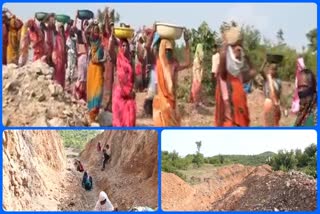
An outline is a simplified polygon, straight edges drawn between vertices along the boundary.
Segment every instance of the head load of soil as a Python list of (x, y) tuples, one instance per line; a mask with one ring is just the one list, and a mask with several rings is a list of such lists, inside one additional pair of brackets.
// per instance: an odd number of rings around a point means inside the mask
[[(70, 211), (89, 211), (94, 210), (101, 191), (106, 193), (113, 206), (121, 210), (127, 210), (135, 206), (157, 207), (158, 182), (157, 159), (157, 134), (153, 131), (106, 131), (98, 135), (88, 143), (78, 157), (77, 150), (70, 148), (64, 149), (61, 138), (57, 131), (6, 131), (3, 136), (3, 209), (10, 211), (28, 211), (32, 210), (41, 211), (55, 211), (59, 210)], [(85, 170), (93, 179), (93, 187), (89, 192), (81, 187), (82, 174), (74, 166), (75, 157), (81, 161)], [(101, 170), (102, 160), (102, 154), (97, 151), (98, 142), (103, 147), (108, 144), (111, 150), (111, 157), (104, 170)]]
[(201, 182), (192, 186), (187, 183), (175, 175), (170, 173), (162, 173), (162, 206), (163, 210), (180, 211), (214, 210), (219, 211), (276, 211), (307, 211), (316, 209), (316, 180), (302, 173), (293, 171), (287, 173), (274, 171), (267, 165), (256, 167), (249, 167), (241, 165), (230, 165), (232, 166), (221, 167), (198, 178)]

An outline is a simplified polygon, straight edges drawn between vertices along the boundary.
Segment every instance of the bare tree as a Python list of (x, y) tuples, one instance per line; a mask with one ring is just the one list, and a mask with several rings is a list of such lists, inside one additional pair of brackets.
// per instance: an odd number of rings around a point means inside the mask
[(202, 147), (202, 142), (200, 141), (196, 141), (198, 142), (195, 142), (197, 146), (197, 153), (200, 153), (201, 145)]

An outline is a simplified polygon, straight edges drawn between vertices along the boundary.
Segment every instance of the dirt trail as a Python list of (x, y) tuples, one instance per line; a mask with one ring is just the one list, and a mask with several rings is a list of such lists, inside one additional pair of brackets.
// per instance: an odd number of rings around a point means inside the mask
[[(58, 210), (65, 211), (87, 211), (94, 210), (95, 203), (98, 199), (98, 196), (100, 191), (95, 182), (95, 180), (93, 184), (93, 188), (90, 192), (83, 189), (81, 185), (83, 173), (76, 171), (73, 164), (75, 159), (79, 159), (79, 151), (71, 148), (66, 148), (67, 162), (67, 166), (65, 170), (62, 175), (65, 184), (63, 191), (63, 197), (59, 199), (60, 204), (58, 206)], [(96, 177), (97, 174), (89, 172), (91, 176)], [(86, 162), (81, 162), (85, 165), (86, 165)]]
[[(65, 91), (51, 80), (53, 69), (42, 63), (38, 62), (34, 62), (20, 68), (12, 64), (2, 67), (3, 71), (3, 123), (7, 126), (53, 126), (57, 127), (66, 126), (89, 126), (86, 115), (87, 111), (86, 104), (82, 101), (77, 101), (66, 89)], [(213, 104), (214, 94), (209, 96), (202, 95), (202, 101), (206, 104), (198, 109), (194, 109), (193, 105), (178, 98), (178, 106), (182, 119), (182, 126), (213, 126), (215, 109)], [(251, 121), (250, 126), (262, 126), (263, 122), (263, 106), (264, 96), (262, 90), (254, 90), (248, 97), (248, 104)], [(137, 93), (136, 97), (137, 109), (137, 117), (136, 126), (153, 126), (152, 118), (144, 117), (143, 105), (147, 93)], [(178, 77), (179, 87), (185, 88), (187, 83), (191, 78), (191, 71), (185, 70), (180, 72)], [(112, 113), (101, 112), (99, 119), (100, 126), (111, 126), (112, 122)], [(291, 94), (293, 91), (293, 84), (283, 82), (283, 97), (290, 97), (289, 102), (291, 99)], [(280, 126), (292, 126), (295, 119), (295, 115), (289, 115), (289, 117), (281, 117)], [(191, 91), (182, 91), (187, 95)]]
[[(214, 117), (215, 107), (212, 102), (215, 95), (213, 93), (211, 100), (202, 93), (202, 100), (204, 104), (196, 110), (192, 104), (178, 99), (178, 106), (180, 113), (182, 117), (181, 124), (183, 126), (192, 126), (196, 127), (207, 126), (214, 126)], [(262, 90), (256, 89), (251, 93), (247, 97), (250, 116), (250, 126), (263, 126), (263, 113), (264, 95)], [(137, 126), (153, 126), (153, 122), (152, 118), (145, 117), (143, 113), (143, 106), (146, 93), (137, 93), (136, 99), (137, 105)], [(293, 93), (293, 89), (294, 85), (288, 82), (282, 82), (282, 96), (286, 98), (287, 103), (283, 103), (282, 110), (291, 106), (291, 93)], [(296, 116), (290, 113), (286, 118), (282, 112), (282, 116), (280, 122), (280, 126), (293, 126)], [(179, 72), (178, 80), (179, 86), (184, 85), (187, 79), (191, 79), (191, 71), (187, 70)], [(186, 91), (186, 93), (190, 94), (190, 91)]]
[[(155, 131), (106, 131), (98, 135), (88, 143), (83, 151), (70, 148), (64, 148), (59, 134), (55, 131), (7, 131), (3, 136), (3, 154), (4, 158), (3, 165), (3, 209), (11, 211), (93, 211), (100, 191), (106, 191), (113, 205), (122, 210), (127, 210), (134, 206), (147, 206), (157, 208), (157, 136)], [(83, 173), (77, 172), (73, 164), (75, 159), (80, 159), (84, 167), (93, 178), (93, 190), (85, 191), (81, 185)], [(111, 147), (111, 161), (107, 163), (105, 171), (101, 171), (102, 165), (102, 154), (96, 150), (98, 141), (103, 145), (108, 143)], [(126, 162), (130, 163), (129, 167)]]
[(200, 211), (231, 211), (235, 210), (248, 211), (257, 210), (255, 211), (296, 210), (316, 210), (316, 180), (299, 172), (291, 172), (287, 173), (281, 172), (275, 172), (267, 165), (256, 167), (249, 167), (241, 165), (231, 165), (214, 169), (207, 173), (196, 177), (198, 184), (191, 186), (175, 175), (170, 173), (162, 173), (162, 208), (167, 211)]

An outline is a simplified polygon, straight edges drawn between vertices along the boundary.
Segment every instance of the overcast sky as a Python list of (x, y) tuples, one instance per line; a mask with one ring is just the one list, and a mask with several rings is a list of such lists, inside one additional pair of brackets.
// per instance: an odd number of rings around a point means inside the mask
[(275, 40), (277, 31), (281, 28), (284, 32), (284, 38), (289, 45), (300, 50), (302, 46), (306, 46), (308, 42), (305, 35), (310, 30), (317, 27), (317, 8), (316, 4), (308, 3), (107, 3), (14, 3), (7, 3), (3, 5), (24, 20), (34, 17), (34, 13), (39, 11), (61, 13), (69, 15), (73, 18), (75, 14), (76, 9), (89, 9), (96, 13), (98, 8), (103, 8), (107, 5), (118, 11), (121, 16), (121, 20), (130, 24), (136, 29), (143, 25), (151, 25), (156, 21), (163, 21), (182, 25), (188, 28), (194, 28), (200, 25), (203, 20), (207, 21), (211, 28), (219, 31), (219, 27), (223, 21), (235, 19), (238, 22), (254, 26), (261, 31), (262, 35), (271, 40)]
[(163, 130), (161, 140), (162, 142), (161, 147), (162, 151), (168, 151), (172, 152), (174, 150), (178, 152), (180, 156), (185, 156), (188, 154), (194, 154), (197, 148), (195, 142), (198, 141), (202, 141), (201, 153), (203, 153), (205, 157), (221, 154), (239, 154), (248, 155), (259, 154), (267, 151), (278, 152), (278, 150), (283, 149), (289, 150), (298, 148), (303, 150), (306, 147), (313, 143), (317, 143), (317, 133), (313, 130)]

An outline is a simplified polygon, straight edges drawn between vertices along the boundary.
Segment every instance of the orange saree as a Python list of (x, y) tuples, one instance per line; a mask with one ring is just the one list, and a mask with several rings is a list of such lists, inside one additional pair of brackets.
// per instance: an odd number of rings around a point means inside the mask
[(169, 63), (166, 57), (165, 51), (166, 47), (170, 41), (163, 39), (160, 44), (159, 51), (159, 57), (156, 63), (156, 67), (158, 86), (158, 94), (154, 97), (153, 104), (153, 117), (154, 125), (159, 127), (168, 126), (180, 126), (180, 117), (176, 105), (175, 86), (174, 69), (174, 65)]
[[(227, 79), (226, 79), (228, 91), (228, 98), (227, 102), (229, 102), (231, 110), (231, 118), (226, 117), (224, 99), (223, 101), (222, 94), (221, 85), (220, 81), (217, 81), (216, 94), (216, 98), (215, 121), (215, 125), (225, 127), (240, 126), (244, 127), (249, 126), (250, 121), (246, 95), (241, 82), (240, 79), (235, 77), (228, 73), (227, 74)], [(221, 78), (220, 76), (217, 78)]]

